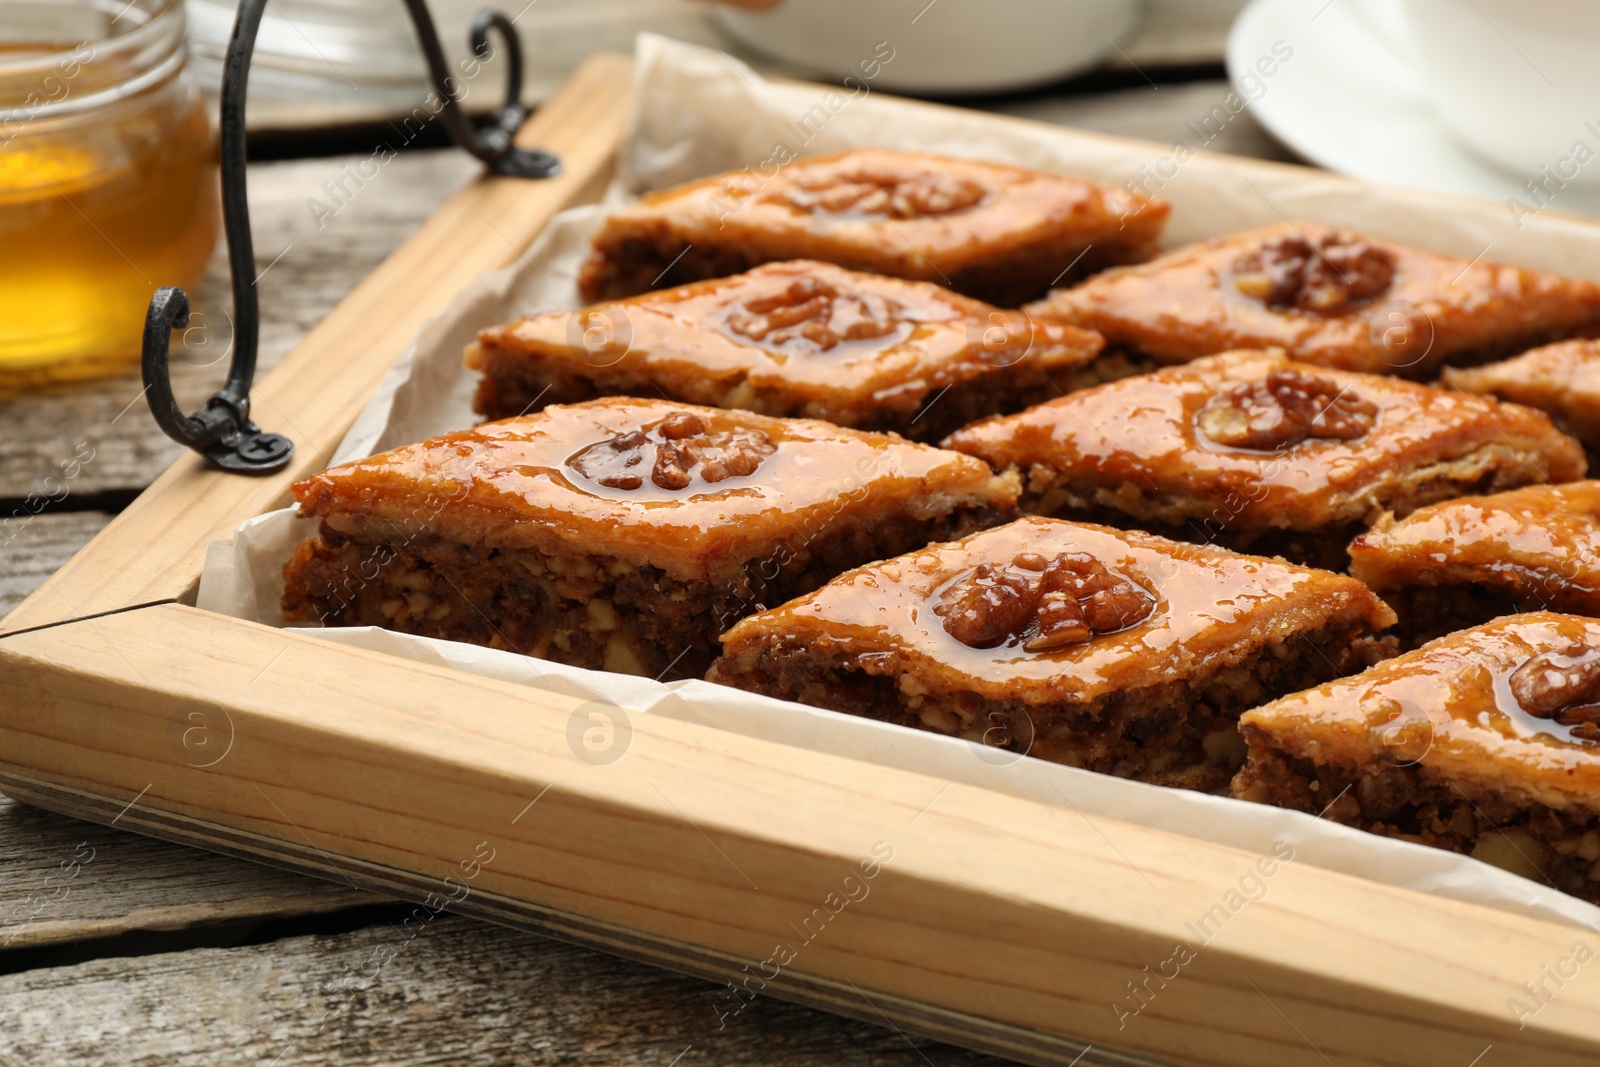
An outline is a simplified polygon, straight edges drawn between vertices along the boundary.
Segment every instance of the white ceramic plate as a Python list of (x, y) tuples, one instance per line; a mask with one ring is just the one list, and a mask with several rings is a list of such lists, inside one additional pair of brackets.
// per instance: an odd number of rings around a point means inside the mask
[[(1251, 100), (1250, 113), (1284, 143), (1314, 163), (1351, 176), (1412, 187), (1536, 205), (1522, 187), (1524, 180), (1475, 155), (1452, 136), (1435, 113), (1414, 63), (1363, 17), (1350, 0), (1254, 0), (1240, 15), (1229, 32), (1227, 66), (1237, 91)], [(1567, 186), (1549, 206), (1554, 210), (1600, 214), (1600, 192)], [(1279, 42), (1292, 49), (1292, 58), (1279, 64), (1272, 76), (1247, 86), (1246, 73)]]

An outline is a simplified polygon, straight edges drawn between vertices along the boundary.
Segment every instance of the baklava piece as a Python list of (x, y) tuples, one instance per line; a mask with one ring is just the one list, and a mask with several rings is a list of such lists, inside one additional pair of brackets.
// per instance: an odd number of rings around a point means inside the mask
[(1244, 350), (1088, 389), (1014, 415), (981, 421), (952, 434), (945, 446), (983, 458), (998, 470), (1018, 469), (1024, 479), (1023, 511), (1155, 530), (1167, 535), (1342, 570), (1350, 539), (1386, 510), (1401, 515), (1444, 498), (1583, 476), (1585, 459), (1578, 443), (1555, 430), (1547, 416), (1532, 409), (1383, 376), (1359, 374), (1292, 362), (1280, 352)]
[(1360, 674), (1298, 693), (1246, 713), (1240, 722), (1250, 756), (1233, 783), (1233, 796), (1310, 813), (1372, 832), (1466, 854), (1600, 903), (1600, 621), (1570, 615), (1535, 613), (1511, 616), (1443, 638)]
[(1547, 411), (1559, 428), (1582, 441), (1589, 453), (1591, 469), (1600, 461), (1600, 340), (1572, 340), (1538, 348), (1508, 360), (1476, 368), (1446, 368), (1443, 372), (1443, 384), (1467, 392), (1490, 395)]
[(707, 675), (710, 680), (764, 694), (958, 737), (1103, 773), (1202, 790), (1223, 787), (1244, 756), (1236, 720), (1250, 706), (1370, 665), (1390, 650), (1374, 633), (1393, 623), (1393, 615), (1362, 583), (1347, 577), (1134, 532), (1027, 517), (1007, 526), (859, 568), (801, 599), (742, 621), (723, 637), (724, 653)]
[(654, 676), (700, 676), (715, 654), (718, 635), (740, 617), (814, 589), (847, 568), (1009, 518), (1017, 488), (973, 459), (893, 437), (846, 430), (815, 421), (782, 420), (658, 401), (616, 398), (548, 409), (537, 415), (482, 425), (334, 468), (293, 487), (302, 514), (321, 518), (320, 535), (300, 545), (287, 567), (283, 613), (290, 622), (381, 626), (409, 633), (505, 648), (578, 666)]
[(1059, 290), (1029, 309), (1039, 316), (1053, 316), (1102, 333), (1110, 344), (1164, 363), (1176, 363), (1237, 348), (1281, 347), (1297, 360), (1341, 369), (1422, 377), (1441, 363), (1481, 361), (1520, 351), (1533, 344), (1591, 333), (1600, 325), (1600, 284), (1529, 269), (1452, 258), (1318, 224), (1296, 221), (1182, 248), (1147, 264), (1108, 272), (1074, 288)]
[(1493, 495), (1465, 497), (1423, 508), (1400, 520), (1387, 515), (1350, 545), (1351, 572), (1381, 593), (1400, 615), (1400, 634), (1409, 646), (1517, 611), (1549, 610), (1600, 617), (1600, 480), (1535, 486)]
[(1103, 343), (1097, 334), (994, 307), (927, 283), (866, 274), (815, 261), (786, 261), (738, 275), (573, 311), (540, 315), (482, 331), (466, 362), (484, 373), (476, 395), (475, 410), (493, 419), (603, 395), (667, 396), (670, 400), (784, 416), (806, 417), (932, 441), (979, 417), (1017, 410), (1115, 375), (1093, 365)]
[(578, 280), (583, 299), (594, 302), (741, 272), (766, 261), (821, 259), (860, 270), (937, 283), (982, 300), (1009, 307), (1044, 295), (1051, 286), (1113, 264), (1138, 263), (1150, 257), (1170, 209), (1165, 203), (1108, 186), (1023, 169), (920, 153), (871, 148), (790, 162), (771, 173), (746, 168), (647, 195), (611, 217), (594, 237), (594, 250)]

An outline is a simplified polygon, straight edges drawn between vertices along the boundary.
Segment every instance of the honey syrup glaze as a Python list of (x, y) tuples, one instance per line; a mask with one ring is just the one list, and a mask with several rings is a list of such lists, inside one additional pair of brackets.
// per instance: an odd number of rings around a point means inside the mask
[(740, 407), (768, 414), (801, 414), (809, 405), (824, 404), (832, 420), (861, 419), (891, 399), (920, 405), (928, 394), (1027, 359), (1035, 368), (1073, 367), (1087, 363), (1101, 351), (1102, 340), (1094, 333), (1004, 310), (930, 284), (858, 272), (822, 262), (794, 260), (768, 264), (746, 272), (565, 312), (541, 314), (481, 331), (468, 363), (481, 368), (493, 352), (512, 353), (585, 378), (640, 374), (674, 398), (717, 406)]
[[(1300, 361), (1349, 370), (1419, 376), (1436, 364), (1478, 353), (1525, 347), (1553, 337), (1587, 334), (1600, 312), (1600, 283), (1479, 260), (1457, 259), (1304, 220), (1226, 236), (1176, 250), (1146, 264), (1105, 272), (1076, 287), (1057, 290), (1028, 310), (1102, 332), (1112, 344), (1129, 346), (1163, 362), (1176, 363), (1237, 348), (1279, 346)], [(1330, 246), (1348, 251), (1337, 271), (1320, 270)], [(1321, 255), (1295, 257), (1286, 245), (1316, 245)]]
[(370, 515), (391, 523), (414, 525), (419, 507), (428, 526), (447, 530), (455, 539), (491, 547), (563, 547), (645, 560), (678, 575), (694, 577), (710, 566), (746, 559), (752, 545), (825, 527), (845, 511), (860, 515), (908, 513), (920, 519), (964, 505), (1005, 510), (1015, 502), (1015, 483), (994, 475), (978, 460), (886, 435), (844, 429), (814, 420), (787, 420), (650, 399), (610, 398), (573, 405), (554, 405), (537, 414), (480, 425), (334, 468), (294, 486), (302, 513)]
[[(1402, 734), (1416, 751), (1405, 759), (1459, 780), (1478, 780), (1503, 788), (1521, 788), (1554, 805), (1593, 794), (1600, 786), (1600, 742), (1585, 738), (1582, 723), (1591, 719), (1582, 709), (1600, 689), (1600, 620), (1539, 611), (1505, 617), (1437, 639), (1418, 650), (1384, 662), (1359, 675), (1284, 698), (1245, 714), (1243, 725), (1294, 739), (1295, 748), (1319, 751), (1319, 758), (1357, 766), (1392, 755), (1393, 740)], [(1576, 663), (1580, 669), (1543, 687), (1529, 684), (1530, 675), (1566, 671)]]
[[(726, 649), (775, 632), (806, 642), (830, 655), (892, 658), (903, 672), (989, 698), (1039, 702), (1091, 699), (1104, 693), (1177, 681), (1243, 658), (1256, 648), (1340, 620), (1363, 620), (1375, 630), (1391, 624), (1394, 615), (1361, 584), (1348, 577), (1201, 546), (1181, 544), (1143, 533), (1043, 518), (1027, 518), (971, 537), (859, 568), (811, 594), (739, 624), (723, 638)], [(1022, 618), (995, 642), (947, 625), (953, 589), (985, 565), (1007, 567), (1030, 554), (1047, 563), (1064, 555), (1089, 557), (1141, 599), (1120, 629), (1092, 633), (1086, 640), (1055, 645), (1031, 641), (1039, 632), (1036, 618)]]
[(1351, 544), (1352, 573), (1379, 591), (1418, 584), (1470, 583), (1537, 600), (1541, 606), (1587, 614), (1600, 613), (1600, 480), (1552, 485), (1538, 485), (1490, 495), (1465, 497), (1421, 508), (1399, 521), (1386, 518)]
[(594, 238), (594, 253), (579, 275), (579, 290), (585, 301), (613, 298), (725, 274), (763, 262), (810, 258), (898, 277), (923, 279), (1009, 308), (1043, 295), (1049, 287), (1111, 263), (1139, 262), (1149, 257), (1170, 209), (1166, 203), (1112, 186), (972, 160), (877, 148), (861, 148), (834, 155), (788, 160), (770, 173), (729, 172), (649, 194), (612, 215)]
[[(1404, 491), (1411, 472), (1510, 442), (1512, 462), (1537, 462), (1553, 481), (1582, 477), (1585, 465), (1579, 443), (1557, 432), (1544, 414), (1525, 408), (1379, 376), (1312, 367), (1290, 361), (1281, 350), (1241, 350), (1090, 388), (1017, 414), (978, 421), (949, 436), (944, 446), (981, 457), (998, 469), (1055, 471), (1109, 491), (1141, 493), (1195, 516), (1211, 515), (1220, 501), (1230, 501), (1228, 525), (1236, 529), (1312, 529), (1362, 519), (1372, 506)], [(1233, 436), (1236, 421), (1249, 431), (1250, 397), (1274, 383), (1299, 386), (1307, 403), (1329, 393), (1339, 398), (1339, 411), (1306, 422), (1303, 433)], [(1280, 447), (1249, 447), (1213, 440), (1207, 430), (1232, 441)]]

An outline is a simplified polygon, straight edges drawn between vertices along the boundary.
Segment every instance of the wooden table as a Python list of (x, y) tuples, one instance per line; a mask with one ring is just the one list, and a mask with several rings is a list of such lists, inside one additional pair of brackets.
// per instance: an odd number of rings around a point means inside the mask
[[(878, 1027), (764, 1000), (719, 1029), (712, 985), (464, 919), (445, 918), (409, 942), (398, 931), (402, 907), (381, 897), (30, 810), (0, 797), (0, 1066), (64, 1063), (92, 1065), (495, 1064), (978, 1064), (994, 1060)], [(47, 388), (0, 404), (0, 616), (42, 582), (160, 472), (179, 451), (157, 431), (143, 403), (137, 371), (84, 386)], [(404, 152), (333, 217), (319, 220), (306, 206), (343, 167), (371, 154), (352, 143), (350, 155), (252, 165), (250, 180), (264, 321), (260, 362), (268, 369), (476, 169), (464, 155), (449, 150)], [(1194, 4), (1157, 0), (1149, 26), (1112, 69), (1043, 92), (977, 104), (1007, 113), (1171, 143), (1228, 92), (1219, 67), (1223, 31), (1237, 2)], [(174, 373), (181, 400), (190, 411), (218, 386), (229, 332), (225, 268), (220, 253), (194, 301), (199, 325)], [(1210, 147), (1265, 158), (1289, 158), (1244, 113)], [(64, 497), (39, 506), (47, 476), (73, 457), (81, 461)]]

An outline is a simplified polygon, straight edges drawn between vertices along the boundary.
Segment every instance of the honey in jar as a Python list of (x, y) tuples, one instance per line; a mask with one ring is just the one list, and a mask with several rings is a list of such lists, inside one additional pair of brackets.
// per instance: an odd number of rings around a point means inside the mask
[(185, 72), (182, 0), (135, 0), (125, 8), (79, 0), (43, 4), (0, 1), (0, 381), (7, 384), (88, 376), (127, 367), (137, 358), (145, 309), (156, 288), (168, 284), (193, 288), (211, 257), (221, 223), (215, 144), (203, 99)]

